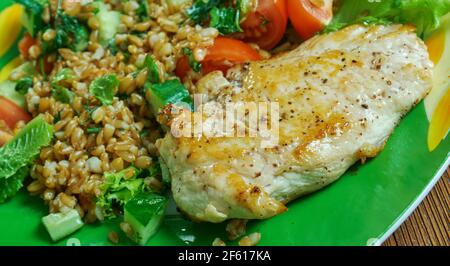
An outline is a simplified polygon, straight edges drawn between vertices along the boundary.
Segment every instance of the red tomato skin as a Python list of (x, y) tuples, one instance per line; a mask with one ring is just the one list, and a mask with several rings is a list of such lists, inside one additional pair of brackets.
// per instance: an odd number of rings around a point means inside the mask
[(330, 3), (326, 4), (326, 7), (322, 8), (317, 7), (312, 4), (310, 0), (287, 0), (287, 10), (290, 21), (296, 31), (300, 37), (304, 40), (306, 40), (312, 37), (319, 32), (323, 30), (326, 25), (331, 21), (332, 15), (332, 4)]
[[(215, 70), (219, 70), (226, 74), (227, 70), (234, 65), (250, 61), (257, 61), (262, 59), (261, 55), (253, 48), (247, 44), (239, 40), (223, 37), (218, 37), (214, 40), (214, 44), (208, 48), (205, 58), (201, 61), (202, 67), (201, 69), (203, 76)], [(190, 68), (187, 57), (183, 55), (177, 62), (177, 66), (175, 72), (176, 76), (180, 78), (183, 81)]]
[(36, 44), (37, 42), (36, 40), (32, 38), (30, 34), (27, 31), (24, 35), (24, 36), (20, 41), (18, 45), (19, 51), (24, 58), (25, 59), (29, 59), (29, 51), (30, 47)]
[(14, 129), (14, 128), (17, 123), (17, 122), (22, 121), (27, 122), (31, 120), (31, 116), (24, 110), (17, 105), (15, 103), (3, 96), (0, 96), (0, 120), (3, 120), (10, 129)]
[(241, 23), (245, 36), (244, 40), (248, 42), (253, 42), (259, 45), (262, 49), (269, 50), (275, 47), (282, 39), (286, 30), (288, 18), (285, 0), (259, 0), (258, 5), (255, 12), (248, 15), (245, 21)]

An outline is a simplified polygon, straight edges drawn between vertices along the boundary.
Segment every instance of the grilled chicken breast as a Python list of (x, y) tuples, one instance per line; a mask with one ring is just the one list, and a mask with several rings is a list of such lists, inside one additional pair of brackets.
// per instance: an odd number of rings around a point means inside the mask
[[(198, 82), (198, 92), (208, 92), (208, 105), (212, 103), (223, 107), (225, 103), (242, 101), (265, 102), (275, 102), (279, 104), (279, 117), (278, 144), (272, 147), (263, 147), (261, 137), (212, 137), (206, 134), (208, 127), (201, 134), (194, 137), (175, 137), (170, 132), (162, 139), (157, 142), (158, 149), (171, 174), (173, 196), (179, 208), (194, 220), (220, 222), (230, 218), (261, 219), (276, 215), (286, 210), (286, 203), (300, 196), (317, 190), (335, 181), (356, 161), (376, 156), (382, 149), (390, 134), (405, 114), (425, 97), (431, 86), (432, 66), (424, 43), (417, 37), (413, 27), (400, 25), (367, 27), (355, 25), (336, 32), (312, 38), (292, 51), (268, 60), (246, 64), (229, 71), (226, 78), (218, 73), (211, 73)], [(216, 112), (206, 112), (199, 117), (206, 123)]]

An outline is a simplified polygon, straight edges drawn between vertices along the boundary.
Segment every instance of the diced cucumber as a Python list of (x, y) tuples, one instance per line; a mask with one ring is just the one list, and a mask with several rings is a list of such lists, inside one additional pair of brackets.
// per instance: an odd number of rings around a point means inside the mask
[(71, 210), (66, 213), (56, 213), (50, 214), (42, 218), (42, 221), (48, 232), (53, 241), (59, 240), (66, 236), (67, 236), (74, 232), (80, 228), (84, 225), (79, 214), (76, 210)]
[(116, 34), (118, 30), (120, 23), (120, 13), (117, 11), (112, 11), (108, 10), (104, 3), (100, 2), (95, 2), (97, 9), (98, 7), (98, 12), (96, 15), (99, 21), (99, 31), (100, 43), (105, 46), (109, 43), (109, 42)]
[(178, 79), (174, 79), (161, 83), (155, 84), (147, 83), (145, 87), (146, 91), (146, 97), (150, 104), (155, 115), (161, 112), (164, 107), (169, 104), (181, 104), (188, 105), (191, 110), (192, 108), (192, 101), (186, 88), (181, 83)]
[(133, 230), (127, 233), (128, 237), (140, 245), (145, 245), (148, 241), (156, 232), (162, 221), (167, 203), (167, 198), (163, 196), (153, 193), (141, 193), (136, 196), (127, 202), (124, 208), (124, 221), (130, 225)]
[(25, 99), (24, 95), (21, 94), (15, 90), (16, 84), (17, 83), (7, 80), (0, 83), (0, 96), (3, 96), (7, 98), (15, 103), (19, 106), (23, 108), (25, 108)]

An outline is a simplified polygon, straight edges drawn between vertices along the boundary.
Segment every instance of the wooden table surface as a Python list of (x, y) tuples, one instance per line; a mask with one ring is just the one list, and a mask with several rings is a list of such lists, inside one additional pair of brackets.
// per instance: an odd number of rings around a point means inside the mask
[(450, 167), (447, 170), (430, 193), (407, 220), (403, 223), (395, 233), (384, 242), (383, 246), (450, 246)]

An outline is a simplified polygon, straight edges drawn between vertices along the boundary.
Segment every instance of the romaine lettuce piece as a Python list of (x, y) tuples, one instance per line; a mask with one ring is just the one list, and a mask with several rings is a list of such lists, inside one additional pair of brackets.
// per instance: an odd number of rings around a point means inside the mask
[(15, 87), (15, 91), (23, 95), (27, 94), (28, 90), (33, 86), (33, 78), (30, 76), (26, 76), (24, 77), (18, 81)]
[(382, 1), (360, 0), (356, 1), (352, 0), (342, 0), (339, 8), (332, 21), (325, 30), (327, 32), (338, 30), (348, 25), (357, 23), (374, 24), (382, 23), (383, 24), (393, 23), (414, 24), (417, 28), (417, 33), (420, 37), (425, 38), (432, 32), (439, 27), (441, 17), (450, 11), (450, 1), (446, 0), (400, 0)]
[(0, 178), (0, 203), (1, 203), (5, 202), (8, 198), (12, 197), (22, 188), (24, 179), (28, 176), (29, 172), (29, 168), (27, 167), (22, 167), (13, 175), (7, 178)]
[(10, 141), (2, 147), (0, 149), (0, 179), (9, 177), (13, 175), (21, 168), (28, 165), (39, 153), (41, 148), (47, 146), (53, 138), (53, 127), (45, 122), (43, 116), (38, 116), (31, 121)]

